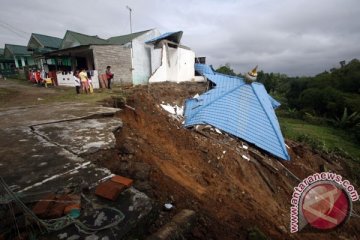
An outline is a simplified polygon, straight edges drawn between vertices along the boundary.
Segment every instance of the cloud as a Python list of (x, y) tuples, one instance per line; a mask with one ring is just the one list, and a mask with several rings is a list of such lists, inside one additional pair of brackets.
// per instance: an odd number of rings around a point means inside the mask
[[(360, 13), (360, 5), (357, 0), (319, 0), (315, 1), (307, 0), (294, 1), (290, 0), (225, 0), (221, 1), (211, 0), (185, 0), (181, 1), (159, 0), (111, 0), (103, 1), (99, 0), (79, 1), (62, 0), (52, 3), (42, 0), (23, 1), (17, 0), (3, 0), (2, 7), (0, 11), (0, 48), (5, 43), (13, 43), (26, 45), (32, 32), (42, 33), (59, 37), (63, 37), (67, 29), (93, 35), (98, 35), (103, 38), (130, 33), (128, 4), (133, 10), (132, 15), (133, 31), (157, 28), (162, 32), (184, 30), (183, 44), (192, 48), (198, 56), (207, 56), (207, 62), (216, 67), (228, 63), (233, 67), (236, 72), (244, 72), (257, 65), (266, 72), (279, 72), (291, 75), (313, 75), (333, 67), (341, 60), (349, 60), (360, 57), (360, 49), (357, 45), (360, 38), (360, 21), (357, 20)], [(11, 31), (1, 24), (9, 24), (14, 27)]]

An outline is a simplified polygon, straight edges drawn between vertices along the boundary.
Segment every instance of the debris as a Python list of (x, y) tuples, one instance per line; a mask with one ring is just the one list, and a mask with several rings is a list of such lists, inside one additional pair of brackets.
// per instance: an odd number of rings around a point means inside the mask
[(168, 104), (167, 105), (163, 104), (160, 104), (160, 105), (163, 109), (171, 114), (175, 115), (176, 113), (176, 112), (174, 107)]
[(125, 107), (134, 111), (136, 111), (135, 108), (132, 107), (126, 104), (125, 103)]
[(222, 134), (222, 133), (219, 129), (215, 128), (215, 130), (218, 134)]
[(104, 182), (99, 184), (96, 189), (95, 193), (96, 195), (112, 201), (116, 201), (116, 200), (120, 194), (125, 188), (125, 185), (120, 184), (115, 182), (111, 180), (108, 180)]
[(174, 207), (175, 206), (170, 203), (165, 203), (164, 206), (165, 210), (170, 210), (174, 208)]
[(56, 195), (52, 193), (49, 194), (35, 204), (35, 205), (32, 209), (33, 212), (38, 216), (43, 218), (46, 214), (49, 207), (53, 200), (54, 201), (56, 199)]
[(129, 187), (133, 184), (133, 180), (128, 178), (117, 175), (116, 175), (112, 177), (111, 180), (112, 181), (123, 185), (127, 187)]
[[(54, 218), (58, 218), (67, 214), (71, 212), (71, 210), (76, 208), (78, 211), (78, 215), (80, 215), (80, 207), (81, 209), (80, 200), (80, 196), (72, 194), (56, 195), (52, 193), (50, 193), (36, 203), (32, 210), (35, 214), (41, 218), (47, 219)], [(75, 217), (75, 215), (77, 214), (73, 213)]]
[(242, 155), (242, 158), (247, 159), (245, 160), (250, 161), (250, 158), (248, 156), (244, 155)]
[[(148, 240), (152, 240), (179, 239), (183, 239), (181, 236), (191, 230), (193, 226), (195, 219), (196, 215), (194, 211), (188, 209), (184, 209), (173, 217), (173, 218), (170, 222), (166, 224), (155, 233), (151, 236), (146, 239)], [(179, 236), (179, 238), (174, 238), (174, 236)]]

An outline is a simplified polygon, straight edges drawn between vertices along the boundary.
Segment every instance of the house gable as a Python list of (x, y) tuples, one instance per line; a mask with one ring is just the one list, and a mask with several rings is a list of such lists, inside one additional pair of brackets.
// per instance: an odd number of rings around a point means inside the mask
[(107, 39), (110, 44), (116, 44), (123, 45), (142, 35), (154, 29), (150, 29), (148, 30), (142, 31), (130, 34), (118, 36), (112, 37), (108, 39)]
[(75, 47), (85, 45), (96, 45), (109, 44), (107, 40), (99, 38), (98, 36), (92, 36), (67, 30), (67, 31), (61, 43), (60, 48), (61, 49), (63, 49)]

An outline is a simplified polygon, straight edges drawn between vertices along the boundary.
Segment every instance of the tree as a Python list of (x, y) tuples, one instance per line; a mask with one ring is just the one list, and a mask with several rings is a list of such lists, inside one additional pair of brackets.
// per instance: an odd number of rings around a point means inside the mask
[(228, 75), (235, 76), (236, 76), (236, 73), (231, 68), (229, 63), (227, 63), (223, 66), (220, 66), (219, 68), (215, 70), (216, 72)]

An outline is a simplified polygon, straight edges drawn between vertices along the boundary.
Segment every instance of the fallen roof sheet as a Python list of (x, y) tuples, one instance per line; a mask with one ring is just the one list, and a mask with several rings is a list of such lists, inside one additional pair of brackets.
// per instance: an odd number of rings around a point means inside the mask
[(216, 84), (214, 88), (196, 98), (186, 100), (185, 105), (185, 127), (188, 127), (200, 124), (209, 124), (215, 127), (251, 143), (276, 156), (285, 160), (290, 160), (280, 128), (277, 118), (273, 109), (273, 105), (266, 90), (262, 84), (255, 82), (247, 85), (241, 78), (229, 76), (221, 74), (204, 74), (209, 80)]
[(144, 43), (151, 44), (155, 44), (155, 43), (165, 39), (176, 43), (179, 44), (182, 37), (183, 32), (181, 31), (177, 31), (179, 32), (168, 32), (147, 41)]

